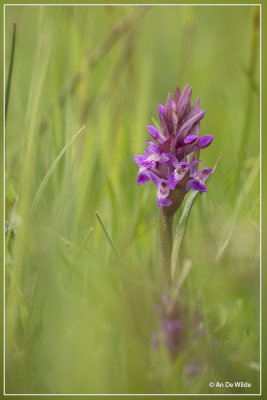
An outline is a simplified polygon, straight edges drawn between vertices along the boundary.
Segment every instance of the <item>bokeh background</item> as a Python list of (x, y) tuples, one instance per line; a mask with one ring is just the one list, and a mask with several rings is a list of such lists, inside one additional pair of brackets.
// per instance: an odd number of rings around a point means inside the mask
[[(8, 393), (259, 393), (260, 359), (260, 286), (259, 223), (260, 204), (259, 173), (260, 132), (259, 93), (259, 6), (163, 6), (142, 7), (120, 6), (7, 6), (5, 13), (5, 56), (6, 82), (11, 55), (13, 25), (16, 21), (15, 53), (5, 131), (6, 149), (6, 243), (5, 382)], [(160, 251), (156, 190), (152, 183), (136, 188), (137, 169), (132, 154), (143, 154), (148, 133), (145, 126), (157, 119), (157, 105), (165, 102), (168, 92), (187, 83), (193, 88), (192, 101), (200, 95), (200, 106), (207, 112), (201, 123), (201, 133), (215, 135), (214, 143), (200, 155), (204, 165), (212, 167), (221, 153), (224, 158), (208, 185), (208, 193), (199, 197), (192, 210), (183, 244), (183, 257), (193, 263), (179, 300), (188, 312), (186, 338), (176, 359), (171, 359), (162, 343), (158, 350), (151, 346), (151, 332), (159, 330), (159, 321), (155, 308), (165, 290)], [(252, 388), (209, 388), (209, 381), (250, 382)], [(179, 221), (180, 210), (174, 222)]]

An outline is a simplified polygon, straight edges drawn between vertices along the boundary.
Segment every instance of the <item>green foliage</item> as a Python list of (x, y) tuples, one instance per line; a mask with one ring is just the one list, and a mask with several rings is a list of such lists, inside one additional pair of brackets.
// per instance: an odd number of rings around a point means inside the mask
[[(259, 58), (257, 52), (254, 74), (244, 73), (250, 66), (254, 7), (153, 7), (139, 9), (135, 7), (47, 7), (6, 6), (6, 72), (9, 66), (12, 49), (13, 22), (16, 21), (16, 45), (6, 124), (6, 360), (6, 393), (229, 393), (228, 389), (210, 389), (209, 381), (250, 381), (252, 389), (235, 389), (235, 393), (259, 393), (259, 387), (259, 157), (259, 93)], [(212, 166), (221, 153), (225, 157), (208, 186), (208, 193), (202, 195), (192, 207), (179, 255), (183, 261), (177, 281), (178, 299), (187, 309), (192, 322), (190, 334), (176, 361), (170, 360), (163, 344), (158, 351), (151, 347), (151, 331), (159, 329), (155, 308), (165, 290), (159, 243), (159, 213), (153, 183), (136, 188), (137, 169), (132, 154), (141, 154), (148, 135), (145, 127), (157, 116), (157, 105), (165, 100), (167, 92), (188, 83), (193, 87), (193, 100), (199, 94), (201, 107), (207, 111), (201, 125), (202, 134), (215, 134), (214, 142), (203, 154), (203, 166)], [(186, 372), (192, 363), (201, 365), (201, 373), (194, 375)], [(197, 339), (194, 334), (204, 326), (207, 333)], [(200, 321), (193, 321), (196, 313), (201, 316)], [(174, 221), (174, 227), (178, 226), (178, 216)]]

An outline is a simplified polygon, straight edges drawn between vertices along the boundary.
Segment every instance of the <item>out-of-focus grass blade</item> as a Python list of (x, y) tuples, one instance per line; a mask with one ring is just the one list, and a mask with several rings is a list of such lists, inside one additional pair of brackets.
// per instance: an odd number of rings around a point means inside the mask
[(33, 211), (36, 207), (40, 199), (46, 185), (50, 177), (57, 165), (60, 160), (66, 151), (69, 147), (76, 139), (85, 128), (85, 124), (72, 138), (63, 148), (57, 157), (48, 170), (39, 187), (36, 193), (32, 206)]
[(246, 157), (248, 142), (249, 130), (251, 126), (252, 120), (252, 115), (251, 111), (253, 104), (253, 98), (252, 93), (254, 90), (254, 78), (256, 70), (257, 64), (259, 43), (260, 31), (260, 12), (259, 7), (255, 6), (253, 12), (253, 24), (251, 34), (251, 39), (250, 60), (248, 77), (247, 88), (247, 101), (246, 108), (244, 108), (245, 112), (243, 129), (237, 155), (237, 165), (234, 183), (233, 188), (237, 185), (240, 177), (243, 163)]
[[(88, 249), (83, 248), (75, 243), (69, 240), (56, 231), (52, 228), (45, 226), (41, 226), (41, 232), (43, 236), (45, 235), (54, 242), (55, 247), (63, 256), (71, 264), (75, 264), (79, 261), (80, 262), (85, 262), (92, 258), (95, 259), (96, 255)], [(85, 239), (89, 240), (88, 239), (93, 230), (92, 227), (88, 232), (88, 233)]]
[(80, 251), (78, 257), (79, 259), (79, 257), (83, 251), (88, 240), (92, 233), (94, 229), (94, 227), (90, 227), (90, 228), (87, 233), (81, 245)]
[[(251, 82), (251, 88), (259, 97), (260, 93), (260, 87), (258, 83), (253, 80)], [(247, 68), (244, 64), (240, 63), (240, 68), (244, 74), (249, 80), (250, 78), (250, 72), (249, 68)]]
[(13, 68), (13, 64), (15, 51), (16, 35), (16, 23), (14, 23), (13, 26), (12, 45), (11, 52), (11, 56), (10, 60), (8, 76), (6, 89), (5, 104), (5, 124), (6, 122), (8, 108), (10, 91), (12, 74)]
[[(62, 106), (65, 102), (68, 95), (73, 93), (89, 70), (96, 66), (98, 63), (107, 53), (119, 39), (123, 37), (126, 32), (129, 31), (132, 26), (149, 10), (150, 6), (141, 7), (137, 7), (128, 15), (114, 27), (110, 34), (88, 55), (86, 62), (86, 66), (82, 67), (82, 69), (75, 74), (62, 90), (59, 95), (59, 104)], [(41, 132), (46, 128), (47, 124), (47, 117), (41, 121), (40, 128), (39, 128)], [(54, 112), (54, 108), (52, 105), (52, 112)]]
[(133, 47), (134, 40), (136, 37), (136, 31), (129, 33), (125, 41), (126, 42), (108, 79), (106, 80), (103, 91), (94, 99), (93, 106), (89, 107), (88, 108), (88, 104), (84, 104), (86, 109), (83, 112), (83, 116), (85, 119), (88, 112), (90, 107), (91, 111), (89, 111), (95, 115), (97, 113), (101, 113), (110, 96), (114, 90), (115, 86), (117, 85), (123, 69), (127, 66)]
[[(32, 203), (32, 192), (33, 172), (36, 166), (36, 146), (37, 142), (36, 129), (36, 125), (40, 108), (41, 96), (44, 83), (46, 76), (52, 48), (50, 39), (47, 28), (40, 24), (40, 30), (37, 36), (35, 56), (35, 60), (33, 66), (28, 70), (30, 74), (30, 89), (27, 89), (27, 94), (25, 102), (27, 98), (27, 109), (23, 106), (23, 115), (25, 116), (23, 134), (26, 146), (24, 154), (24, 159), (21, 165), (21, 170), (18, 177), (19, 181), (18, 186), (20, 225), (14, 245), (12, 272), (10, 278), (10, 284), (7, 296), (6, 315), (6, 335), (8, 338), (8, 343), (6, 349), (7, 358), (11, 356), (17, 347), (16, 342), (16, 330), (18, 326), (20, 317), (19, 310), (19, 306), (21, 298), (22, 286), (21, 280), (23, 272), (25, 250), (29, 232), (28, 229), (28, 218)], [(44, 53), (46, 56), (42, 57)]]
[(121, 258), (117, 249), (103, 221), (97, 210), (95, 213), (95, 214), (99, 223), (105, 234), (105, 235), (113, 250), (121, 264), (122, 264)]
[[(180, 251), (181, 245), (186, 229), (188, 220), (193, 204), (199, 193), (198, 191), (193, 191), (189, 196), (186, 203), (178, 225), (176, 229), (175, 236), (174, 236), (172, 253), (171, 266), (171, 272), (172, 280), (176, 280), (179, 253)], [(214, 173), (222, 159), (222, 156), (220, 156), (217, 161), (213, 169), (212, 175)]]
[(171, 312), (172, 309), (175, 304), (177, 298), (180, 292), (180, 290), (184, 282), (187, 277), (190, 270), (192, 266), (192, 260), (186, 259), (183, 264), (180, 276), (179, 277), (177, 284), (174, 284), (174, 286), (172, 288), (171, 298), (168, 311)]
[(243, 185), (243, 189), (239, 195), (237, 201), (231, 225), (228, 233), (223, 243), (220, 247), (217, 254), (216, 260), (218, 261), (221, 257), (223, 254), (229, 243), (236, 223), (239, 212), (241, 206), (243, 201), (244, 195), (250, 191), (253, 184), (259, 172), (260, 164), (259, 162), (260, 158), (258, 157), (253, 168), (252, 168), (244, 186)]

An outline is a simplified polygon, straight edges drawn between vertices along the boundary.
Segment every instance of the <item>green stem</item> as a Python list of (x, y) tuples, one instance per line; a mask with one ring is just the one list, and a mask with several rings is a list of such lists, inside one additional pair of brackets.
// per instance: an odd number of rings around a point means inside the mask
[(259, 8), (257, 5), (254, 9), (253, 17), (252, 38), (251, 46), (250, 61), (248, 74), (249, 82), (248, 80), (247, 97), (247, 101), (245, 111), (245, 116), (242, 135), (241, 137), (237, 159), (237, 166), (236, 170), (235, 181), (233, 187), (235, 187), (238, 182), (240, 178), (242, 165), (246, 156), (247, 147), (248, 143), (248, 137), (249, 131), (251, 124), (251, 117), (252, 115), (251, 110), (253, 103), (253, 99), (252, 94), (254, 86), (254, 77), (256, 69), (258, 57), (257, 58), (259, 37), (260, 21)]
[(160, 237), (162, 253), (163, 263), (163, 265), (166, 281), (169, 288), (171, 285), (171, 266), (172, 244), (172, 234), (173, 216), (169, 217), (165, 215), (163, 211), (161, 211), (160, 216)]

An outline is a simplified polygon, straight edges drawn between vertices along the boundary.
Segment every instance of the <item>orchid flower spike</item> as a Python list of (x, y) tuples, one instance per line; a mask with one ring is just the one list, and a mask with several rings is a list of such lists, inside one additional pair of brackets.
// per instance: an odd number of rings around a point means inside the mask
[[(173, 215), (181, 204), (186, 193), (190, 190), (196, 190), (202, 193), (207, 191), (205, 182), (210, 176), (212, 172), (212, 168), (204, 168), (197, 172), (197, 164), (202, 161), (194, 159), (193, 153), (201, 149), (205, 149), (212, 143), (213, 137), (210, 135), (200, 136), (200, 121), (205, 116), (205, 111), (200, 109), (198, 96), (192, 107), (191, 104), (192, 89), (187, 84), (181, 94), (179, 87), (177, 87), (173, 97), (169, 92), (165, 105), (159, 104), (158, 109), (161, 128), (159, 131), (155, 126), (148, 125), (147, 129), (154, 141), (148, 141), (149, 146), (145, 148), (145, 155), (135, 155), (134, 158), (139, 168), (137, 185), (143, 184), (151, 180), (157, 188), (157, 196), (159, 208), (163, 208), (168, 215)], [(188, 162), (187, 157), (192, 154)]]

